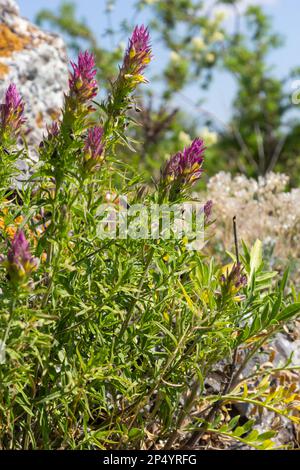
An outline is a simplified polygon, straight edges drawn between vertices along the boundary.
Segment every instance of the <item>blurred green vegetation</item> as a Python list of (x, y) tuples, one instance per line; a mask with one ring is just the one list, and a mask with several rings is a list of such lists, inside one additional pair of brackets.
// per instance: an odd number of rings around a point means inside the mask
[[(168, 58), (163, 64), (160, 73), (151, 78), (155, 92), (149, 92), (146, 87), (136, 99), (136, 109), (132, 110), (133, 117), (139, 123), (131, 133), (136, 153), (133, 163), (150, 178), (156, 175), (164, 159), (198, 135), (205, 137), (207, 148), (205, 169), (207, 178), (221, 170), (244, 173), (248, 176), (256, 177), (272, 170), (287, 173), (291, 178), (291, 186), (299, 185), (300, 154), (298, 148), (298, 134), (300, 123), (296, 108), (291, 101), (291, 80), (300, 73), (300, 68), (286, 72), (284, 78), (279, 78), (269, 63), (270, 54), (277, 48), (283, 47), (283, 38), (273, 30), (271, 18), (259, 6), (252, 6), (241, 13), (238, 0), (227, 0), (212, 2), (193, 0), (136, 0), (133, 18), (141, 11), (149, 20), (154, 49), (156, 44), (163, 48)], [(70, 1), (63, 1), (58, 11), (42, 10), (36, 19), (39, 25), (50, 27), (64, 35), (71, 55), (77, 54), (79, 49), (87, 48), (95, 54), (102, 88), (107, 90), (117, 73), (119, 62), (124, 50), (124, 44), (115, 42), (117, 37), (126, 36), (133, 26), (129, 20), (115, 25), (113, 12), (117, 0), (107, 0), (104, 13), (107, 17), (107, 28), (101, 36), (105, 41), (99, 40), (86, 21), (78, 18), (75, 4)], [(234, 78), (236, 89), (231, 119), (226, 124), (203, 106), (213, 77), (224, 70)], [(226, 18), (222, 6), (230, 10), (230, 19)], [(192, 100), (186, 89), (193, 85)], [(102, 42), (111, 43), (111, 47), (104, 46)]]

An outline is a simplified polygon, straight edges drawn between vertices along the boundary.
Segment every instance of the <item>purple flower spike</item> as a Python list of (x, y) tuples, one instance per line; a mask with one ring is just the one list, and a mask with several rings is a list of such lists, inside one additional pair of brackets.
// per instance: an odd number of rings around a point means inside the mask
[(210, 217), (212, 210), (213, 205), (213, 201), (211, 200), (210, 200), (206, 202), (204, 206), (204, 214), (207, 219)]
[(77, 98), (79, 103), (83, 104), (97, 96), (98, 90), (98, 86), (97, 82), (95, 78), (97, 72), (95, 68), (95, 60), (93, 55), (86, 51), (85, 53), (80, 52), (78, 58), (78, 63), (70, 62), (74, 72), (70, 72), (69, 82), (69, 86), (71, 95)]
[(53, 121), (49, 127), (48, 125), (46, 126), (47, 132), (47, 137), (46, 135), (42, 143), (42, 147), (45, 143), (53, 141), (59, 134), (60, 132), (60, 123), (56, 121)]
[(26, 120), (24, 117), (24, 104), (15, 84), (11, 84), (8, 88), (5, 95), (5, 102), (0, 105), (1, 121), (1, 133), (9, 132), (12, 136), (17, 136), (19, 132), (21, 127)]
[(169, 183), (173, 181), (179, 182), (184, 185), (188, 184), (192, 184), (200, 178), (202, 173), (202, 166), (204, 158), (204, 151), (205, 149), (203, 141), (198, 138), (192, 142), (191, 147), (185, 148), (183, 152), (179, 152), (170, 159), (167, 163), (165, 168), (163, 172), (163, 177), (166, 182)]
[(29, 244), (23, 232), (24, 231), (18, 231), (15, 236), (12, 242), (11, 247), (8, 251), (7, 260), (0, 259), (6, 265), (9, 276), (12, 283), (17, 284), (24, 284), (30, 274), (38, 267), (39, 261), (38, 259), (33, 257), (30, 251)]
[(102, 162), (104, 158), (103, 154), (104, 150), (103, 133), (103, 128), (95, 126), (95, 127), (89, 129), (85, 144), (84, 150), (85, 154), (85, 165), (86, 169), (91, 169), (96, 167)]
[(141, 75), (144, 70), (151, 60), (152, 56), (151, 51), (150, 39), (150, 35), (148, 29), (143, 25), (139, 26), (136, 26), (129, 41), (128, 47), (126, 51), (121, 71), (125, 77), (133, 78), (137, 82), (146, 82), (145, 78)]
[(213, 206), (213, 202), (211, 201), (207, 201), (204, 205), (203, 209), (204, 215), (204, 221), (205, 225), (207, 225), (211, 223), (211, 218), (210, 218), (212, 211)]

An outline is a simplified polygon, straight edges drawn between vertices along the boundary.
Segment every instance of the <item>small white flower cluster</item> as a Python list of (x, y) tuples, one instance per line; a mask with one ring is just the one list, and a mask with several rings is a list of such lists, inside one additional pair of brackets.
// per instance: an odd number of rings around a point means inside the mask
[(196, 36), (194, 37), (193, 37), (191, 42), (193, 47), (196, 51), (203, 51), (201, 50), (205, 49), (206, 45), (202, 37), (200, 36)]
[(170, 59), (172, 63), (177, 64), (175, 63), (180, 63), (180, 62), (182, 59), (180, 55), (181, 54), (179, 54), (175, 51), (171, 51), (170, 54)]
[(216, 60), (217, 57), (216, 52), (216, 46), (221, 43), (225, 40), (225, 34), (221, 31), (223, 22), (225, 18), (223, 13), (220, 12), (215, 15), (213, 19), (207, 20), (207, 24), (201, 28), (201, 35), (195, 35), (191, 40), (190, 46), (192, 52), (198, 59), (202, 58), (209, 64), (213, 64)]
[(209, 147), (217, 143), (218, 138), (218, 134), (216, 132), (212, 131), (210, 131), (208, 127), (203, 127), (199, 134), (205, 143), (206, 146)]

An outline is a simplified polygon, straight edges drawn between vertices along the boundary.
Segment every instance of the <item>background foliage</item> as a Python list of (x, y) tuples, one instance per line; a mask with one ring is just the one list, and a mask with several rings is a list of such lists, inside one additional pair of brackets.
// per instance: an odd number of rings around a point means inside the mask
[[(144, 126), (134, 130), (134, 136), (140, 143), (137, 147), (136, 163), (151, 174), (159, 167), (163, 156), (168, 155), (201, 132), (208, 140), (209, 144), (206, 173), (211, 176), (221, 170), (228, 170), (234, 173), (239, 172), (254, 177), (276, 170), (290, 175), (292, 185), (298, 184), (299, 155), (297, 141), (299, 118), (291, 99), (291, 79), (296, 78), (300, 68), (287, 71), (283, 79), (279, 79), (270, 63), (269, 58), (274, 50), (283, 46), (284, 40), (272, 27), (272, 21), (260, 6), (250, 6), (245, 11), (241, 9), (239, 0), (208, 2), (196, 0), (158, 0), (152, 1), (138, 0), (135, 9), (145, 13), (155, 41), (159, 42), (166, 58), (161, 64), (162, 70), (154, 76), (154, 86), (152, 90), (138, 93), (142, 111), (138, 119)], [(62, 2), (60, 11), (56, 14), (49, 10), (41, 11), (37, 19), (39, 24), (48, 25), (64, 34), (71, 52), (77, 52), (84, 45), (95, 52), (100, 69), (99, 76), (102, 86), (108, 87), (122, 53), (120, 47), (113, 49), (116, 39), (133, 27), (128, 19), (119, 25), (114, 22), (114, 1), (110, 0), (105, 3), (109, 22), (105, 34), (112, 38), (111, 49), (104, 48), (86, 22), (78, 19), (75, 6), (72, 2)], [(230, 74), (236, 83), (237, 90), (233, 105), (233, 115), (228, 123), (224, 123), (202, 105), (214, 75), (223, 70)], [(230, 9), (230, 22), (221, 10), (222, 5)], [(189, 85), (193, 85), (192, 100), (186, 90)], [(178, 106), (178, 100), (187, 104)]]

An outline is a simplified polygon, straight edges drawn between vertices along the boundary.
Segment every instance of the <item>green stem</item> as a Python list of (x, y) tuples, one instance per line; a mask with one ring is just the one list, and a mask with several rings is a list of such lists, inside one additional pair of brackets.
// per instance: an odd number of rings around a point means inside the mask
[(155, 249), (156, 248), (152, 247), (148, 255), (148, 256), (143, 274), (139, 284), (138, 289), (137, 295), (133, 298), (130, 305), (124, 321), (122, 325), (121, 329), (117, 338), (116, 344), (118, 344), (122, 338), (126, 329), (127, 329), (129, 323), (132, 317), (134, 309), (139, 299), (139, 297), (143, 289), (145, 283), (145, 279), (147, 275), (149, 268), (151, 262), (154, 254)]
[(178, 343), (176, 347), (170, 357), (168, 358), (157, 379), (149, 391), (146, 392), (146, 395), (139, 399), (134, 411), (134, 415), (127, 429), (130, 430), (134, 424), (141, 410), (150, 399), (152, 395), (155, 391), (159, 387), (166, 375), (171, 365), (176, 358), (180, 349), (183, 345), (187, 335), (188, 331), (186, 330), (183, 334)]
[[(150, 265), (154, 255), (155, 249), (154, 245), (150, 251), (147, 259), (144, 272), (139, 284), (137, 294), (132, 300), (118, 336), (116, 342), (118, 344), (122, 338), (126, 329), (127, 329), (129, 323), (132, 317), (133, 312), (136, 305), (139, 299), (140, 293), (142, 292), (145, 282), (145, 278), (147, 275), (149, 268)], [(165, 195), (165, 190), (163, 189), (160, 193), (158, 200), (159, 205), (163, 202)], [(159, 222), (159, 227), (160, 225), (160, 220)], [(114, 350), (114, 345), (113, 348)]]
[(61, 244), (60, 242), (57, 255), (54, 261), (54, 266), (47, 290), (44, 295), (42, 300), (41, 307), (44, 309), (48, 301), (52, 287), (55, 276), (58, 271), (58, 262), (60, 257), (61, 251)]

